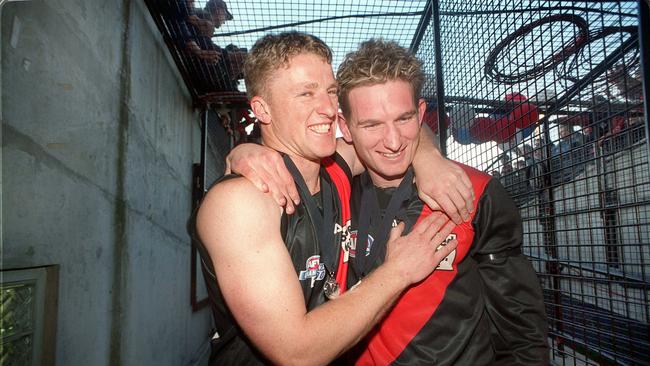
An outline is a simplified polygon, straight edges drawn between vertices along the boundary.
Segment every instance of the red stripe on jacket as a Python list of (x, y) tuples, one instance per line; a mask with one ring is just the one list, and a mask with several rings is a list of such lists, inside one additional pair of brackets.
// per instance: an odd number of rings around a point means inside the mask
[[(457, 238), (458, 243), (452, 271), (437, 270), (420, 283), (408, 289), (400, 298), (384, 319), (367, 337), (367, 346), (355, 363), (357, 365), (388, 365), (396, 359), (434, 314), (444, 297), (446, 290), (457, 274), (457, 266), (465, 257), (469, 251), (474, 235), (474, 230), (472, 223), (477, 210), (479, 199), (491, 177), (486, 174), (468, 166), (458, 163), (468, 175), (472, 183), (476, 199), (474, 203), (474, 210), (469, 221), (456, 226), (452, 232)], [(432, 213), (432, 209), (425, 204), (417, 222)]]

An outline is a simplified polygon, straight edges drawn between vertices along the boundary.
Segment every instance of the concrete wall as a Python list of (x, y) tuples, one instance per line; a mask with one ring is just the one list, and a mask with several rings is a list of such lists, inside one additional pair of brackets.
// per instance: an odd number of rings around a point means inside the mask
[(190, 304), (190, 243), (185, 227), (191, 204), (191, 163), (198, 160), (200, 138), (197, 112), (191, 108), (191, 101), (142, 0), (106, 1), (68, 0), (37, 0), (7, 3), (2, 10), (2, 90), (2, 219), (3, 269), (60, 264), (56, 345), (56, 365), (188, 365), (197, 361), (208, 340), (211, 319), (207, 309), (193, 313)]

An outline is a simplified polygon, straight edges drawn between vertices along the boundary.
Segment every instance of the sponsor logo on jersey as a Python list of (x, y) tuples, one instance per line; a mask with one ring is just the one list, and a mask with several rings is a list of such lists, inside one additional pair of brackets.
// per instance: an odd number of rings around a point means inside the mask
[[(358, 232), (357, 230), (354, 230), (350, 231), (350, 237), (349, 256), (353, 258), (356, 256), (356, 246), (357, 242)], [(374, 242), (374, 238), (369, 233), (368, 238), (368, 244), (366, 249), (365, 256), (369, 256)]]
[[(454, 270), (453, 266), (453, 262), (455, 258), (456, 254), (456, 248), (451, 253), (440, 262), (436, 269), (437, 270), (453, 271)], [(437, 251), (443, 247), (448, 244), (452, 240), (457, 238), (456, 234), (452, 233), (438, 246)]]
[(313, 288), (316, 280), (322, 280), (325, 278), (326, 272), (324, 264), (320, 262), (320, 255), (315, 255), (308, 258), (306, 262), (305, 270), (300, 271), (299, 276), (299, 281), (311, 280), (311, 287)]

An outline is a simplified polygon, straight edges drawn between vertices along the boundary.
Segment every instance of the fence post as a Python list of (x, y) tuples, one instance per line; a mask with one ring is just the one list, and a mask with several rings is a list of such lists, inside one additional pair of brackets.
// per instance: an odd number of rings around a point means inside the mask
[(434, 29), (434, 51), (436, 82), (436, 89), (438, 125), (439, 147), (440, 152), (443, 156), (447, 156), (447, 148), (446, 144), (447, 136), (447, 130), (445, 126), (445, 121), (446, 111), (444, 99), (443, 67), (442, 62), (442, 52), (440, 30), (440, 18), (439, 1), (435, 0), (432, 3), (432, 14)]
[[(639, 37), (640, 59), (641, 74), (643, 95), (643, 110), (646, 138), (646, 145), (649, 150), (650, 148), (650, 123), (649, 115), (650, 111), (649, 103), (650, 105), (650, 58), (646, 52), (650, 52), (650, 7), (647, 1), (643, 0), (638, 0), (639, 26)], [(650, 159), (647, 160), (650, 164)]]

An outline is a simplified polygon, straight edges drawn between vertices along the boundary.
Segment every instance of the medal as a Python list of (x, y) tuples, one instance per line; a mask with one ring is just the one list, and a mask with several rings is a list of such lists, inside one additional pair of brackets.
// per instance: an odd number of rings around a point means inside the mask
[(336, 262), (340, 249), (340, 247), (334, 243), (334, 224), (333, 195), (331, 183), (328, 179), (329, 175), (323, 167), (321, 167), (320, 174), (320, 182), (321, 194), (323, 205), (323, 210), (322, 215), (302, 176), (293, 162), (288, 155), (284, 155), (283, 159), (297, 186), (301, 199), (305, 206), (313, 226), (314, 234), (320, 253), (320, 260), (324, 265), (327, 274), (323, 288), (323, 292), (328, 299), (336, 298), (340, 293), (340, 287), (336, 280), (335, 272), (336, 270)]
[(325, 294), (328, 299), (332, 300), (336, 298), (340, 295), (340, 287), (336, 280), (334, 275), (333, 273), (329, 273), (323, 288)]

